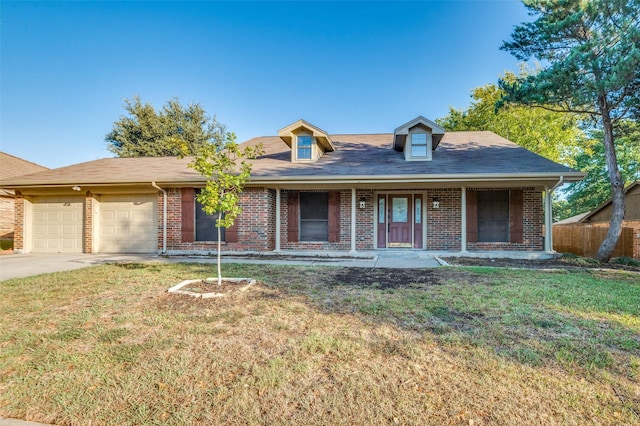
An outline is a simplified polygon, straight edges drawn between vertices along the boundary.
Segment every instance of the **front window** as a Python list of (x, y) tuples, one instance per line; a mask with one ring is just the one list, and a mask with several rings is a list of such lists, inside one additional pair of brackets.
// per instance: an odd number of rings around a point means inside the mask
[(312, 136), (297, 136), (297, 159), (312, 159)]
[(480, 191), (478, 194), (478, 242), (509, 242), (509, 191)]
[(427, 144), (427, 133), (413, 133), (411, 136), (411, 157), (427, 157), (428, 153)]
[[(203, 206), (196, 198), (195, 203), (195, 241), (218, 241), (218, 229), (221, 233), (221, 240), (225, 241), (225, 227), (217, 228), (216, 223), (218, 218), (218, 214), (208, 215), (202, 210)], [(196, 190), (196, 194), (200, 194), (201, 189)]]
[(328, 241), (328, 193), (324, 192), (300, 192), (300, 241)]

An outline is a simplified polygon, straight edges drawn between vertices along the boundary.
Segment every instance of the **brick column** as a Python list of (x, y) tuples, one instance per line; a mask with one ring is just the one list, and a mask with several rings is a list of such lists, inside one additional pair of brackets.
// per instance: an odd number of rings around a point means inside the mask
[(15, 190), (15, 196), (14, 200), (15, 206), (15, 214), (14, 247), (14, 251), (18, 252), (22, 252), (24, 249), (24, 198), (21, 192)]
[(93, 253), (93, 205), (94, 199), (92, 193), (88, 190), (85, 196), (84, 211), (84, 242), (83, 253)]

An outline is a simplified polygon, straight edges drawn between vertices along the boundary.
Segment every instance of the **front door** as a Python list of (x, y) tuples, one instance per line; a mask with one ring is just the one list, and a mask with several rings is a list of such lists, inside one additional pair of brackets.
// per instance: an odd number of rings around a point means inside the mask
[(412, 196), (408, 194), (406, 195), (389, 195), (388, 218), (388, 238), (387, 247), (412, 247), (412, 227), (413, 223), (412, 216)]

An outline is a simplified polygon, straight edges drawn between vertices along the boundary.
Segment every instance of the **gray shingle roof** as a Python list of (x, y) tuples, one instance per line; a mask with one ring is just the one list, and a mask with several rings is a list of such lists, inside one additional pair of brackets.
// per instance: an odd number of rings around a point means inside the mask
[[(250, 145), (264, 144), (265, 154), (254, 161), (252, 180), (257, 183), (261, 180), (284, 180), (298, 178), (319, 181), (360, 176), (387, 178), (392, 180), (394, 176), (417, 177), (437, 177), (455, 175), (503, 175), (524, 176), (530, 174), (562, 175), (574, 180), (581, 178), (582, 174), (531, 152), (491, 132), (447, 132), (433, 154), (433, 161), (405, 161), (403, 153), (392, 150), (393, 134), (331, 135), (337, 151), (326, 153), (315, 163), (291, 163), (290, 148), (277, 136), (259, 137), (244, 143)], [(124, 184), (157, 182), (165, 184), (202, 181), (201, 176), (187, 167), (189, 159), (178, 159), (174, 157), (141, 158), (107, 158), (46, 171), (23, 177), (0, 182), (1, 186), (38, 186), (76, 184)]]

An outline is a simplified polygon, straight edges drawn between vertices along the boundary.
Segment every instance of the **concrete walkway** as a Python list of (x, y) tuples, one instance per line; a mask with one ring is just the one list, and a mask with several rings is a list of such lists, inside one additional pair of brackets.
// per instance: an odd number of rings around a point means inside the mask
[[(270, 264), (285, 265), (318, 265), (375, 268), (426, 268), (442, 266), (437, 257), (424, 252), (406, 251), (397, 252), (359, 252), (353, 255), (343, 252), (328, 252), (314, 253), (310, 252), (274, 253), (260, 253), (244, 255), (236, 253), (223, 254), (222, 263)], [(125, 254), (76, 254), (54, 253), (30, 253), (28, 254), (12, 254), (0, 256), (0, 281), (47, 273), (67, 271), (106, 263), (121, 262), (202, 263), (216, 263), (216, 256), (169, 256)]]

